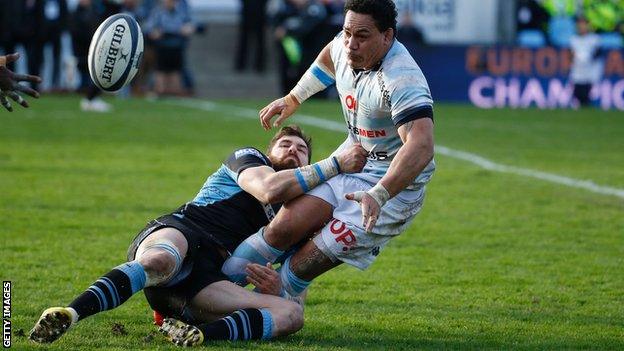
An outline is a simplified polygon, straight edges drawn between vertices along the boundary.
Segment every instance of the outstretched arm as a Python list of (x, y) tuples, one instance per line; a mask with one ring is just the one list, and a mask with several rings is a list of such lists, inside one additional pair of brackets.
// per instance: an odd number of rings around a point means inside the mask
[(0, 102), (10, 113), (13, 109), (7, 97), (12, 99), (25, 108), (29, 107), (27, 101), (23, 99), (19, 93), (22, 92), (35, 98), (39, 98), (39, 93), (27, 86), (18, 83), (24, 81), (24, 82), (39, 83), (41, 82), (41, 78), (31, 75), (16, 74), (4, 66), (8, 63), (15, 62), (19, 57), (19, 53), (15, 53), (4, 56), (0, 56)]
[(318, 162), (314, 164), (294, 169), (289, 169), (276, 172), (273, 168), (266, 166), (253, 167), (243, 170), (238, 177), (238, 182), (242, 189), (256, 198), (263, 203), (274, 203), (283, 202), (294, 198), (304, 193), (328, 179), (340, 173), (352, 173), (361, 171), (366, 162), (367, 151), (360, 145), (354, 144), (337, 155)]
[[(266, 131), (272, 127), (277, 127), (295, 112), (301, 103), (316, 93), (325, 89), (335, 82), (335, 73), (330, 51), (331, 43), (328, 43), (322, 50), (313, 63), (289, 94), (272, 102), (261, 110), (259, 114), (261, 125)], [(272, 125), (271, 120), (275, 115), (279, 115)]]

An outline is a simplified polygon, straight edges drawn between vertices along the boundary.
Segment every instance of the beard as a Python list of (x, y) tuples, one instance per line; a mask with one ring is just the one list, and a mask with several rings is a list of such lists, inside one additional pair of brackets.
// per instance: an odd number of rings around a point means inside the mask
[(276, 172), (287, 169), (293, 169), (299, 167), (299, 165), (297, 161), (291, 157), (287, 157), (280, 159), (274, 158), (276, 157), (269, 156), (269, 158), (273, 166), (273, 168)]

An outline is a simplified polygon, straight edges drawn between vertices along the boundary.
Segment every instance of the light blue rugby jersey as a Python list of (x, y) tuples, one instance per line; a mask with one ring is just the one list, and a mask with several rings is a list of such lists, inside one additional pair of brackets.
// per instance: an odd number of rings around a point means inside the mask
[[(347, 140), (339, 147), (338, 151), (354, 142), (360, 142), (369, 153), (369, 158), (363, 172), (355, 175), (374, 184), (385, 174), (394, 156), (403, 144), (398, 134), (398, 126), (426, 114), (431, 115), (433, 102), (427, 82), (420, 68), (404, 46), (396, 40), (380, 64), (371, 70), (355, 72), (347, 63), (347, 57), (343, 43), (343, 34), (341, 31), (331, 43), (331, 57), (334, 64), (337, 88), (348, 132)], [(422, 188), (430, 179), (435, 169), (435, 163), (433, 159), (407, 189), (414, 190)]]

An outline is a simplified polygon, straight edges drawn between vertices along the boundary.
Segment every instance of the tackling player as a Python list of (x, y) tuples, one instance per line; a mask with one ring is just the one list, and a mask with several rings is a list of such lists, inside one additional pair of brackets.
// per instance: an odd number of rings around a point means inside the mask
[[(45, 310), (30, 333), (30, 339), (37, 342), (52, 342), (62, 335), (68, 328), (86, 317), (119, 306), (137, 292), (143, 290), (152, 308), (166, 316), (171, 316), (189, 323), (199, 324), (200, 331), (181, 341), (185, 345), (195, 345), (207, 340), (265, 339), (295, 332), (303, 326), (303, 309), (297, 303), (279, 297), (252, 292), (230, 282), (220, 270), (224, 260), (245, 239), (271, 220), (280, 207), (280, 203), (302, 194), (308, 188), (302, 188), (297, 179), (299, 174), (309, 174), (307, 187), (313, 187), (343, 172), (356, 172), (361, 170), (366, 160), (366, 151), (359, 145), (354, 145), (343, 152), (308, 166), (311, 157), (310, 140), (296, 125), (281, 129), (270, 142), (267, 155), (254, 148), (249, 147), (235, 150), (219, 169), (209, 177), (195, 198), (172, 213), (151, 221), (135, 238), (128, 251), (128, 262), (117, 266), (94, 283), (66, 307), (55, 307)], [(170, 337), (174, 336), (176, 330), (170, 330)]]
[(37, 76), (17, 74), (13, 72), (6, 67), (6, 64), (14, 62), (19, 58), (18, 52), (4, 56), (0, 56), (0, 104), (10, 112), (14, 111), (11, 104), (7, 97), (12, 99), (23, 107), (28, 108), (29, 106), (26, 100), (20, 96), (19, 92), (22, 92), (35, 98), (39, 98), (39, 93), (30, 87), (18, 83), (24, 81), (22, 82), (41, 83), (41, 78)]
[[(283, 264), (280, 274), (285, 294), (298, 295), (319, 275), (344, 262), (363, 270), (370, 265), (389, 240), (405, 230), (422, 207), (426, 186), (436, 168), (433, 159), (433, 102), (423, 73), (404, 46), (395, 39), (397, 13), (393, 0), (347, 0), (345, 6), (345, 17), (343, 29), (321, 52), (314, 63), (288, 95), (273, 102), (260, 111), (260, 120), (263, 127), (269, 130), (273, 116), (280, 115), (271, 126), (277, 126), (292, 114), (309, 97), (335, 83), (338, 91), (348, 133), (347, 139), (336, 152), (359, 142), (369, 153), (367, 164), (361, 173), (338, 175), (312, 190), (312, 184), (305, 176), (299, 178), (300, 184), (308, 193), (287, 203), (272, 222), (242, 243), (224, 265), (223, 271), (239, 283), (245, 282), (247, 264), (272, 262), (286, 249), (303, 238), (317, 234)], [(271, 255), (257, 254), (271, 251)]]

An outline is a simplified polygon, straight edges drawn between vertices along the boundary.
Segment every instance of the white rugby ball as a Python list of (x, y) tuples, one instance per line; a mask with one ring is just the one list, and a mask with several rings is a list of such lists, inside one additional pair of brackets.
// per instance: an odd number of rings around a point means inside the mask
[(133, 17), (127, 14), (117, 14), (109, 17), (98, 27), (91, 41), (88, 56), (88, 65), (91, 78), (96, 85), (103, 90), (111, 92), (117, 91), (130, 82), (137, 72), (143, 55), (144, 46), (142, 33), (139, 25)]

